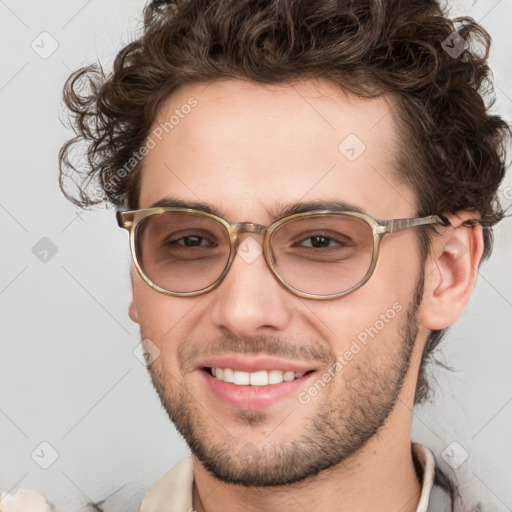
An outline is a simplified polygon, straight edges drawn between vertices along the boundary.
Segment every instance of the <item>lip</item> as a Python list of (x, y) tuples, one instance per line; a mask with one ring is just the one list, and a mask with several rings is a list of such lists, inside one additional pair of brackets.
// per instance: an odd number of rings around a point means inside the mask
[(316, 374), (316, 371), (292, 381), (285, 381), (279, 384), (271, 384), (264, 386), (238, 385), (219, 380), (209, 374), (206, 370), (201, 371), (211, 393), (218, 399), (225, 404), (233, 408), (254, 411), (266, 408), (292, 395), (297, 396), (300, 388), (304, 388), (306, 381)]
[[(314, 377), (317, 372), (315, 367), (298, 362), (286, 361), (270, 357), (253, 357), (249, 358), (237, 356), (221, 356), (211, 358), (201, 364), (198, 369), (209, 391), (220, 401), (231, 408), (254, 411), (263, 409), (292, 396), (297, 396), (300, 390), (305, 388), (308, 380)], [(277, 370), (298, 372), (309, 372), (301, 377), (290, 381), (284, 381), (278, 384), (270, 384), (263, 386), (238, 385), (217, 379), (210, 374), (206, 368), (230, 368), (234, 370), (249, 372), (255, 372), (263, 370)]]
[(211, 357), (198, 365), (198, 369), (211, 368), (230, 368), (234, 370), (249, 372), (255, 372), (265, 370), (272, 370), (293, 371), (294, 373), (305, 372), (318, 369), (314, 365), (293, 361), (288, 361), (273, 357), (265, 356), (257, 356), (245, 357), (233, 355)]

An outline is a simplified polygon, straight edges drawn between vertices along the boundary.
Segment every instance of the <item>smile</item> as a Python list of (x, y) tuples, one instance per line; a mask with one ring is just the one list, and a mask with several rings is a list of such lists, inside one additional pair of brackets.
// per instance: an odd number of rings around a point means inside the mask
[(289, 382), (304, 376), (306, 372), (295, 372), (276, 369), (251, 372), (236, 370), (229, 368), (217, 368), (213, 367), (208, 369), (211, 375), (218, 380), (230, 383), (240, 386), (266, 386), (270, 384), (279, 384), (283, 382)]

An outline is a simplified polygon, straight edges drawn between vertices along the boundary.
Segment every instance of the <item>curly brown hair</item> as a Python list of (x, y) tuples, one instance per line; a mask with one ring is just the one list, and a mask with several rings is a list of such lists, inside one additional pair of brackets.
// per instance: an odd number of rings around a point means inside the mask
[[(505, 142), (511, 130), (499, 116), (490, 114), (492, 88), (490, 71), (487, 62), (491, 39), (488, 33), (470, 17), (448, 19), (434, 0), (243, 0), (155, 0), (145, 7), (142, 35), (120, 51), (109, 75), (98, 64), (83, 68), (72, 74), (65, 85), (64, 98), (76, 135), (63, 146), (59, 155), (61, 189), (72, 202), (82, 207), (88, 207), (105, 201), (117, 207), (137, 208), (141, 165), (140, 153), (162, 104), (179, 86), (230, 78), (243, 79), (265, 84), (291, 83), (312, 78), (323, 78), (360, 97), (390, 96), (396, 106), (395, 114), (401, 136), (397, 158), (397, 173), (417, 192), (418, 216), (455, 214), (461, 211), (478, 212), (484, 229), (485, 257), (489, 256), (492, 245), (492, 227), (505, 215), (496, 194), (505, 173)], [(421, 403), (428, 395), (429, 388), (425, 374), (425, 364), (445, 331), (433, 331), (428, 341), (418, 382), (416, 400)], [(428, 250), (429, 230), (419, 232), (419, 241), (424, 253)]]

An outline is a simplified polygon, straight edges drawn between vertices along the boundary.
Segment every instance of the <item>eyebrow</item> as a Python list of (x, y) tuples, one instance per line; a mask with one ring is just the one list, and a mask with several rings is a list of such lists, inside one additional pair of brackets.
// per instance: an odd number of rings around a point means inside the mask
[[(362, 213), (367, 214), (366, 210), (359, 206), (339, 199), (330, 199), (326, 200), (322, 200), (292, 203), (288, 204), (279, 203), (272, 207), (267, 207), (266, 211), (272, 222), (279, 219), (295, 214), (310, 212), (316, 210), (324, 210), (347, 211)], [(163, 207), (167, 207), (171, 208), (175, 207), (199, 210), (223, 218), (227, 217), (226, 213), (222, 208), (218, 208), (210, 202), (187, 201), (172, 197), (164, 197), (151, 205), (150, 208)]]

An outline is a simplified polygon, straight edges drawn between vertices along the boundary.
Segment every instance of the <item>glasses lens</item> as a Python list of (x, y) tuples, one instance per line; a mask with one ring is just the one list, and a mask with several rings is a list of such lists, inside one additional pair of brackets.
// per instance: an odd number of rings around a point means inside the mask
[(287, 284), (303, 292), (318, 295), (329, 295), (344, 292), (359, 284), (366, 275), (371, 265), (373, 254), (373, 231), (369, 224), (357, 218), (343, 215), (327, 215), (323, 216), (301, 217), (286, 222), (274, 231), (270, 242), (274, 264), (277, 272)]
[(166, 290), (174, 292), (189, 292), (201, 290), (215, 282), (222, 273), (228, 261), (230, 248), (229, 235), (222, 225), (212, 219), (197, 214), (181, 212), (169, 212), (147, 217), (138, 224), (135, 235), (137, 259), (142, 271), (151, 282)]

